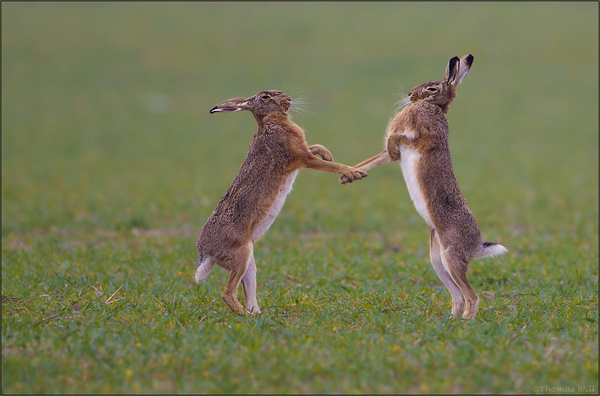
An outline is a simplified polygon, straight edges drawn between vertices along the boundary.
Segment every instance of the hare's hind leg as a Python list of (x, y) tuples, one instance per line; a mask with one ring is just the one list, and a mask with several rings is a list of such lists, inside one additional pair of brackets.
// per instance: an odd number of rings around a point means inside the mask
[(224, 301), (232, 312), (242, 314), (246, 312), (237, 299), (237, 292), (242, 278), (246, 272), (248, 265), (249, 258), (252, 254), (253, 248), (252, 243), (250, 242), (240, 248), (234, 253), (230, 263), (230, 276), (224, 291), (221, 296)]
[(473, 319), (477, 315), (479, 307), (479, 297), (470, 284), (467, 277), (467, 272), (469, 264), (469, 260), (460, 257), (452, 252), (452, 247), (442, 250), (441, 258), (445, 268), (450, 274), (455, 284), (457, 285), (461, 292), (465, 301), (465, 308), (462, 317), (465, 319)]
[(442, 260), (438, 232), (434, 229), (430, 229), (430, 258), (432, 265), (438, 276), (450, 293), (452, 298), (452, 309), (451, 313), (455, 319), (456, 318), (460, 317), (463, 313), (465, 307), (465, 303), (461, 291), (453, 281), (451, 276), (444, 267)]
[(245, 301), (246, 309), (252, 314), (256, 314), (261, 312), (261, 311), (258, 305), (256, 294), (257, 287), (256, 286), (256, 274), (257, 270), (253, 254), (250, 254), (246, 271), (242, 279), (242, 284), (245, 296)]

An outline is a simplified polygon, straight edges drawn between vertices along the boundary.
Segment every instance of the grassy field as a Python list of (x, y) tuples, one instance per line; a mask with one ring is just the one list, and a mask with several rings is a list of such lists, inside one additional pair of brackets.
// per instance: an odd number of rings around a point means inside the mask
[[(598, 3), (177, 3), (53, 3), (2, 3), (2, 393), (184, 392), (189, 393), (598, 393)], [(370, 171), (367, 179), (341, 187), (335, 175), (302, 170), (278, 219), (254, 250), (258, 268), (258, 297), (263, 313), (254, 317), (233, 316), (219, 297), (229, 274), (218, 267), (201, 286), (192, 281), (197, 259), (195, 242), (202, 225), (235, 176), (257, 127), (250, 113), (209, 115), (212, 105), (232, 97), (252, 95), (263, 89), (281, 89), (295, 97), (304, 97), (310, 112), (292, 117), (305, 131), (308, 143), (328, 146), (338, 163), (354, 164), (381, 151), (386, 124), (404, 92), (422, 82), (441, 79), (449, 58), (471, 53), (476, 59), (449, 112), (451, 154), (457, 179), (485, 239), (507, 245), (510, 255), (473, 261), (469, 279), (482, 298), (480, 312), (474, 322), (450, 318), (451, 299), (428, 262), (428, 228), (413, 207), (396, 163)]]

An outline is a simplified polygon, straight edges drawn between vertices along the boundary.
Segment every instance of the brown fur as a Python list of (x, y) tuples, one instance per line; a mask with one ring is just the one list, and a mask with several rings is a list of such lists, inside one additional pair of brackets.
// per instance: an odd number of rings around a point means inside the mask
[[(397, 114), (390, 122), (387, 129), (386, 150), (379, 154), (356, 165), (359, 169), (368, 170), (389, 162), (402, 160), (402, 150), (409, 152), (406, 148), (412, 148), (418, 157), (413, 163), (402, 168), (408, 183), (412, 175), (416, 181), (412, 188), (420, 192), (412, 198), (418, 210), (421, 204), (426, 217), (430, 217), (430, 257), (435, 270), (452, 295), (453, 304), (452, 313), (455, 317), (461, 316), (468, 319), (474, 318), (478, 312), (479, 298), (471, 286), (467, 278), (467, 271), (472, 258), (503, 254), (498, 252), (505, 248), (499, 245), (490, 243), (482, 244), (480, 233), (474, 216), (468, 207), (456, 180), (452, 165), (448, 143), (449, 126), (444, 114), (448, 112), (450, 104), (456, 95), (455, 86), (460, 83), (469, 70), (473, 60), (472, 55), (467, 55), (460, 60), (456, 57), (451, 59), (446, 70), (445, 79), (441, 81), (433, 81), (419, 85), (409, 91), (408, 96), (412, 104)], [(342, 176), (340, 182), (344, 184), (352, 181)], [(424, 203), (417, 202), (422, 195)], [(485, 250), (491, 247), (497, 250)]]
[[(248, 110), (252, 112), (258, 124), (258, 131), (254, 136), (245, 160), (230, 187), (215, 208), (202, 229), (197, 244), (197, 248), (200, 255), (200, 265), (210, 265), (209, 271), (215, 263), (232, 272), (222, 297), (225, 302), (233, 312), (244, 313), (244, 309), (237, 300), (237, 290), (241, 280), (246, 294), (246, 311), (261, 312), (256, 303), (255, 288), (255, 274), (245, 275), (249, 265), (254, 273), (253, 243), (260, 235), (256, 236), (255, 232), (263, 233), (270, 224), (266, 216), (277, 216), (272, 210), (288, 177), (301, 168), (309, 168), (326, 172), (339, 173), (353, 181), (367, 176), (366, 172), (334, 162), (330, 152), (321, 145), (307, 146), (303, 130), (290, 120), (287, 111), (292, 105), (292, 98), (280, 91), (262, 91), (250, 98), (234, 98), (216, 105), (210, 112), (230, 112)], [(198, 275), (202, 268), (197, 270), (197, 281), (208, 275), (204, 269), (203, 275)], [(254, 288), (254, 295), (248, 290)]]

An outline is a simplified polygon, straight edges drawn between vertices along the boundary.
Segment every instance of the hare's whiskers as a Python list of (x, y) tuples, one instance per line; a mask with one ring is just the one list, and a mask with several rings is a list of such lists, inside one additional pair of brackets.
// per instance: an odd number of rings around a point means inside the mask
[(396, 103), (395, 113), (399, 112), (410, 105), (412, 103), (409, 97), (407, 96), (405, 96), (397, 102)]
[(303, 114), (308, 113), (313, 113), (307, 109), (307, 105), (313, 104), (305, 101), (306, 97), (298, 97), (296, 98), (292, 98), (292, 104), (291, 109), (299, 113)]

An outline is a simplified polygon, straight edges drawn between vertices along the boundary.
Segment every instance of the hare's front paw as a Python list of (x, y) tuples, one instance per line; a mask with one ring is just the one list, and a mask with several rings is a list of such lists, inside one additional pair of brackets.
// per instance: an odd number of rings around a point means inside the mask
[(309, 149), (313, 155), (318, 155), (325, 161), (331, 162), (333, 161), (333, 157), (329, 150), (323, 146), (318, 144), (317, 144), (310, 146)]
[(389, 144), (388, 143), (387, 149), (389, 157), (394, 161), (396, 161), (400, 160), (401, 154), (399, 145), (393, 143)]
[(326, 149), (323, 151), (318, 152), (318, 154), (324, 161), (333, 162), (333, 157), (331, 153), (327, 150)]
[[(350, 170), (345, 173), (342, 177), (345, 177), (349, 179), (349, 182), (362, 179), (368, 176), (365, 170), (357, 169), (355, 168)], [(340, 180), (341, 183), (344, 184), (341, 179)]]
[(348, 183), (352, 183), (353, 180), (352, 180), (348, 177), (346, 175), (342, 175), (339, 180), (339, 182), (343, 185)]

